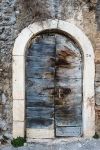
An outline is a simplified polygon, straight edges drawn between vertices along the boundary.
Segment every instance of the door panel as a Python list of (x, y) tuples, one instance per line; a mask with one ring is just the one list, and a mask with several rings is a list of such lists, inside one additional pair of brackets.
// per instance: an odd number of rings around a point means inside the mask
[(59, 106), (57, 107), (56, 105), (56, 126), (60, 126), (58, 127), (65, 126), (63, 127), (68, 126), (72, 126), (76, 127), (77, 126), (81, 126), (81, 114), (80, 116), (81, 112), (81, 107), (79, 106), (73, 106), (75, 107), (71, 106)]
[[(45, 56), (54, 56), (54, 54), (55, 52), (51, 50), (54, 49), (55, 45), (55, 44), (50, 45), (52, 44), (46, 44), (41, 42), (39, 45), (39, 43), (37, 44), (33, 44), (31, 48), (29, 50), (27, 56), (29, 55), (30, 56), (37, 56), (38, 59), (40, 57), (41, 58)], [(34, 48), (34, 52), (33, 50)]]
[[(54, 61), (55, 46), (53, 43), (53, 36), (50, 37), (49, 35), (48, 40), (51, 43), (47, 43), (45, 38), (47, 37), (43, 36), (38, 36), (35, 40), (27, 53), (26, 64), (26, 94), (27, 102), (26, 106), (27, 106), (26, 112), (27, 122), (27, 133), (28, 137), (35, 138), (50, 138), (54, 137), (54, 95), (53, 97), (54, 89), (54, 72), (55, 74), (54, 64), (53, 59)], [(33, 135), (30, 134), (33, 133)], [(31, 128), (31, 133), (30, 131)]]
[(59, 136), (67, 137), (65, 136), (70, 137), (72, 136), (72, 137), (76, 136), (80, 136), (81, 130), (81, 128), (79, 127), (57, 127), (56, 132), (57, 136), (61, 137)]
[(44, 128), (42, 129), (47, 128), (49, 127), (47, 126), (51, 127), (49, 126), (53, 125), (53, 123), (54, 119), (52, 113), (53, 115), (54, 109), (50, 107), (49, 109), (49, 107), (47, 108), (42, 106), (38, 107), (40, 106), (36, 107), (32, 107), (27, 109), (27, 117), (28, 121), (27, 119), (28, 122), (27, 127), (30, 128)]
[(52, 67), (47, 68), (45, 67), (40, 68), (42, 67), (35, 68), (37, 67), (32, 67), (30, 68), (31, 67), (27, 68), (27, 77), (28, 77), (32, 78), (30, 77), (39, 78), (41, 79), (42, 77), (43, 79), (48, 78), (54, 78), (55, 71), (56, 70)]
[(40, 107), (41, 106), (50, 107), (54, 106), (54, 100), (53, 102), (54, 96), (53, 95), (49, 96), (51, 95), (46, 96), (44, 95), (39, 95), (33, 94), (35, 95), (26, 96), (27, 101), (28, 99), (26, 106), (29, 107), (35, 107), (39, 106)]
[(82, 117), (82, 75), (82, 71), (81, 56), (79, 51), (77, 51), (77, 46), (75, 50), (75, 46), (74, 44), (74, 49), (71, 44), (66, 43), (65, 37), (62, 37), (58, 35), (56, 35), (56, 91), (57, 91), (55, 95), (55, 120), (56, 136), (77, 136), (81, 135)]
[(40, 79), (28, 78), (27, 81), (27, 86), (26, 90), (27, 90), (26, 94), (28, 95), (32, 95), (31, 96), (35, 94), (37, 94), (37, 96), (42, 95), (48, 96), (53, 94), (54, 88), (54, 79)]

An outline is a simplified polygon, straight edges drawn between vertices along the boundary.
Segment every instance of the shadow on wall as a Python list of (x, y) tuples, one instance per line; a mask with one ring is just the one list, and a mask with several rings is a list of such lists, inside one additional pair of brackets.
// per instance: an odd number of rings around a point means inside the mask
[(100, 0), (97, 0), (96, 11), (96, 18), (97, 28), (99, 32), (100, 30)]

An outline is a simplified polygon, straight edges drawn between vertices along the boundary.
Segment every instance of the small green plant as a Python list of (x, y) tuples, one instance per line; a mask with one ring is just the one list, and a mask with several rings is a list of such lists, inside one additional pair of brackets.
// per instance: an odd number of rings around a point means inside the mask
[(93, 137), (93, 138), (98, 139), (100, 138), (98, 134), (96, 132), (94, 136)]
[(11, 144), (15, 147), (19, 147), (23, 146), (26, 141), (25, 138), (21, 137), (17, 137), (16, 139), (14, 138), (11, 142)]

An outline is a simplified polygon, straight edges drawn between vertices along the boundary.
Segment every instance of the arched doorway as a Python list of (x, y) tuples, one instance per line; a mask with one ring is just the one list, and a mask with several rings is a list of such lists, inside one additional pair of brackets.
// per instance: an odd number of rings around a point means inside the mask
[(83, 96), (82, 113), (82, 129), (83, 127), (82, 133), (84, 137), (91, 137), (94, 135), (95, 131), (95, 113), (94, 86), (94, 77), (95, 73), (94, 56), (93, 48), (90, 41), (89, 40), (85, 34), (78, 28), (74, 25), (70, 23), (60, 20), (48, 20), (43, 22), (41, 23), (43, 24), (35, 23), (34, 23), (28, 27), (23, 30), (19, 35), (15, 42), (13, 52), (13, 83), (12, 81), (13, 87), (13, 137), (17, 137), (19, 136), (23, 137), (25, 136), (26, 126), (26, 120), (25, 113), (26, 109), (25, 104), (26, 101), (25, 96), (25, 53), (30, 44), (32, 38), (33, 38), (40, 33), (47, 30), (52, 31), (56, 30), (70, 36), (73, 39), (80, 45), (83, 55), (83, 66), (84, 66), (82, 75), (83, 77), (83, 88), (82, 92)]
[(82, 136), (82, 100), (83, 99), (82, 94), (82, 83), (83, 85), (82, 68), (83, 70), (82, 63), (83, 65), (82, 59), (81, 50), (77, 43), (68, 36), (62, 35), (48, 31), (46, 33), (42, 33), (38, 35), (32, 40), (29, 48), (26, 53), (26, 128), (27, 126), (26, 135), (29, 138), (48, 138), (61, 137), (78, 136)]

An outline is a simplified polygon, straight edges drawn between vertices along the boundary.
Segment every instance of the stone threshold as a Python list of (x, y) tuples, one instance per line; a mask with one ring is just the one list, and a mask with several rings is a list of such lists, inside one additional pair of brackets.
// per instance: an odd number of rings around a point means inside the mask
[(57, 138), (53, 138), (47, 139), (48, 138), (44, 139), (33, 139), (27, 138), (26, 140), (28, 144), (37, 143), (49, 143), (54, 144), (62, 142), (67, 142), (67, 143), (79, 141), (87, 140), (91, 140), (94, 138), (90, 138), (76, 137), (66, 137), (68, 138), (64, 137), (66, 138), (62, 137), (55, 137)]

